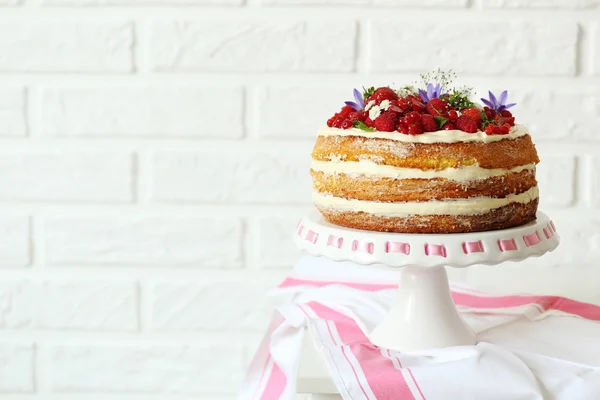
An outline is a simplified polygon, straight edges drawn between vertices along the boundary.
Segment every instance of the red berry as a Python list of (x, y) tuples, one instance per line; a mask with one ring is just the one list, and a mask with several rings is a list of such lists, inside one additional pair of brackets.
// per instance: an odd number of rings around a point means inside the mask
[(414, 111), (421, 112), (421, 113), (426, 111), (426, 107), (425, 104), (416, 98), (413, 98), (412, 101), (412, 108)]
[(421, 114), (421, 116), (420, 121), (422, 125), (425, 132), (433, 132), (438, 130), (437, 124), (434, 117), (432, 115), (426, 114)]
[(414, 124), (420, 121), (421, 119), (421, 114), (415, 111), (413, 111), (405, 115), (407, 124), (412, 125), (410, 124)]
[(485, 108), (484, 106), (484, 112), (486, 115), (488, 119), (493, 120), (496, 116), (496, 112), (493, 110), (486, 106)]
[(337, 116), (332, 126), (336, 128), (341, 128), (341, 125), (345, 119), (345, 118), (341, 116)]
[(429, 114), (436, 116), (444, 116), (444, 117), (448, 116), (449, 106), (447, 102), (443, 100), (438, 98), (434, 98), (429, 101), (426, 106), (426, 109)]
[(510, 125), (507, 123), (506, 123), (501, 126), (503, 127), (501, 127), (504, 134), (508, 134), (510, 130)]
[(364, 121), (367, 116), (367, 115), (364, 111), (360, 110), (361, 111), (356, 111), (351, 113), (348, 115), (348, 119), (355, 121), (355, 120)]
[(475, 107), (471, 108), (461, 109), (461, 114), (469, 117), (475, 121), (478, 127), (481, 125), (481, 119), (482, 121), (481, 112), (482, 111)]
[(366, 103), (372, 100), (375, 101), (375, 104), (378, 105), (384, 100), (396, 100), (399, 98), (395, 91), (388, 87), (381, 87), (376, 89), (374, 93), (367, 99)]
[(343, 129), (349, 129), (353, 127), (353, 121), (349, 119), (346, 119), (342, 122), (341, 127)]
[(512, 117), (512, 113), (511, 112), (507, 110), (504, 110), (499, 113), (504, 117)]
[(378, 118), (375, 119), (374, 124), (375, 127), (378, 131), (391, 132), (397, 129), (399, 117), (397, 113), (386, 112), (381, 114)]
[(485, 129), (485, 133), (488, 135), (501, 135), (508, 133), (508, 132), (505, 133), (505, 128), (502, 127), (494, 124), (489, 124)]
[(337, 119), (338, 114), (335, 114), (334, 116), (327, 120), (327, 125), (328, 127), (332, 127), (334, 122), (335, 122), (336, 117)]
[(451, 122), (447, 122), (440, 128), (443, 130), (454, 130), (455, 128), (455, 127)]
[(339, 114), (344, 117), (346, 117), (351, 113), (355, 111), (353, 108), (347, 105), (341, 109), (341, 110)]
[(448, 116), (449, 120), (453, 122), (457, 120), (458, 118), (458, 114), (455, 110), (451, 110), (448, 112)]
[(456, 127), (460, 130), (469, 133), (473, 133), (477, 132), (478, 129), (476, 121), (469, 117), (465, 115), (460, 115), (462, 116), (459, 116), (456, 122)]
[(422, 125), (419, 123), (416, 124), (413, 124), (409, 126), (408, 130), (408, 134), (411, 135), (418, 135), (424, 133)]
[(515, 122), (515, 117), (503, 117), (503, 121), (511, 126), (513, 126), (515, 125), (514, 120)]
[(363, 122), (364, 122), (367, 127), (373, 127), (374, 125), (374, 121), (372, 120), (367, 116)]
[(413, 104), (409, 99), (405, 98), (399, 98), (396, 103), (400, 110), (404, 113), (408, 112), (412, 110), (412, 104)]

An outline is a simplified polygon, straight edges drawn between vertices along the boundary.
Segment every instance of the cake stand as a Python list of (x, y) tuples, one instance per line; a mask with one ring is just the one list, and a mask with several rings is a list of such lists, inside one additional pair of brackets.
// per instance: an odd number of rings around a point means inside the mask
[(463, 268), (476, 264), (494, 265), (507, 261), (518, 261), (531, 257), (537, 257), (555, 249), (560, 240), (552, 221), (542, 212), (537, 213), (536, 220), (522, 226), (503, 230), (460, 234), (407, 234), (365, 231), (347, 228), (328, 223), (316, 209), (298, 222), (295, 240), (299, 248), (315, 256), (323, 256), (336, 261), (347, 261), (375, 267), (400, 268), (400, 280), (396, 300), (385, 319), (369, 336), (372, 343), (380, 347), (400, 351), (477, 344), (476, 335), (460, 316), (452, 299), (445, 267)]

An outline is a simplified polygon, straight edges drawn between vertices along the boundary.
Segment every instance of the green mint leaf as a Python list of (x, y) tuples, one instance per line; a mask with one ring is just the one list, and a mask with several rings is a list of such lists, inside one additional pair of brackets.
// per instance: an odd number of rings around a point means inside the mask
[(365, 101), (368, 97), (369, 97), (375, 92), (375, 88), (373, 86), (369, 88), (364, 88), (363, 86), (363, 95)]
[(355, 120), (353, 123), (354, 127), (360, 129), (364, 131), (370, 132), (375, 131), (375, 129), (367, 126), (363, 122), (359, 120)]
[(449, 121), (449, 119), (441, 116), (435, 116), (434, 118), (438, 126), (438, 128), (441, 128), (445, 123)]

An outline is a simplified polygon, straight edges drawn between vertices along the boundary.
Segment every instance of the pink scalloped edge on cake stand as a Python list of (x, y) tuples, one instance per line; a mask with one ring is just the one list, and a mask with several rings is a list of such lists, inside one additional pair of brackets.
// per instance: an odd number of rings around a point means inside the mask
[(538, 257), (557, 248), (560, 239), (554, 224), (544, 213), (538, 212), (534, 221), (518, 227), (495, 231), (455, 234), (410, 234), (364, 231), (337, 226), (326, 222), (316, 209), (299, 221), (296, 228), (295, 241), (299, 248), (314, 256), (323, 256), (335, 261), (348, 261), (364, 265), (374, 265), (378, 267), (401, 268), (399, 287), (395, 302), (384, 321), (369, 334), (371, 342), (380, 347), (400, 351), (477, 344), (476, 334), (461, 318), (452, 300), (445, 267), (463, 268), (476, 264), (494, 265), (507, 261), (519, 261), (529, 257)]
[(296, 231), (296, 242), (299, 248), (311, 254), (324, 256), (337, 261), (350, 261), (365, 265), (378, 263), (391, 267), (414, 265), (426, 267), (441, 266), (464, 267), (475, 264), (496, 264), (506, 261), (516, 261), (540, 255), (552, 250), (558, 245), (559, 239), (555, 225), (544, 213), (538, 211), (536, 220), (520, 227), (494, 231), (457, 234), (410, 234), (364, 231), (328, 224), (316, 210), (299, 220)]

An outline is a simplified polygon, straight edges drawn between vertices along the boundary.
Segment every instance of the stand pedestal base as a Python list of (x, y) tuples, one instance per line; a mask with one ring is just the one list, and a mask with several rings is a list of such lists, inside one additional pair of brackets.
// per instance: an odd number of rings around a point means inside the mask
[(476, 335), (464, 321), (458, 313), (452, 299), (445, 267), (425, 267), (407, 266), (400, 270), (401, 276), (396, 301), (383, 322), (368, 336), (372, 343), (380, 347), (398, 351), (466, 345), (473, 345), (477, 343)]

